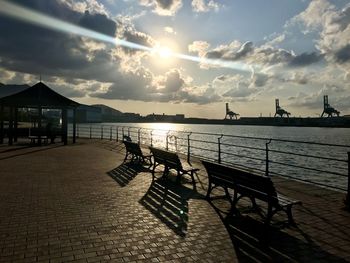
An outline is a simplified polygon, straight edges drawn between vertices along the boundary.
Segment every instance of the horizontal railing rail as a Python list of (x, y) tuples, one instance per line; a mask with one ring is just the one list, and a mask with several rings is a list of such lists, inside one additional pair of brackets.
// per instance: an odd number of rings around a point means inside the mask
[[(334, 144), (319, 142), (248, 136), (233, 135), (217, 133), (182, 131), (159, 129), (154, 129), (134, 126), (97, 124), (79, 124), (77, 127), (77, 137), (96, 138), (121, 141), (125, 135), (129, 136), (132, 140), (142, 144), (150, 145), (176, 151), (187, 155), (188, 162), (193, 157), (210, 160), (225, 164), (238, 166), (264, 172), (268, 176), (273, 176), (277, 175), (287, 178), (309, 183), (342, 191), (349, 191), (350, 186), (349, 181), (349, 170), (350, 162), (349, 158), (350, 145)], [(322, 176), (329, 176), (330, 180), (326, 178)], [(332, 156), (328, 155), (332, 152)], [(336, 182), (329, 182), (331, 180)]]

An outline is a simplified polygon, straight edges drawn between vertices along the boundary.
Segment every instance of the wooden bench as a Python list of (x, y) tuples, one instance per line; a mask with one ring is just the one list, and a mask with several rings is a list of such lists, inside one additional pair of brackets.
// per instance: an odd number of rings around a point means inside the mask
[[(251, 200), (253, 207), (264, 219), (266, 224), (269, 225), (274, 214), (280, 211), (285, 211), (288, 217), (288, 221), (290, 224), (294, 224), (292, 213), (292, 206), (295, 204), (301, 204), (301, 201), (291, 199), (278, 193), (277, 192), (271, 179), (266, 176), (256, 174), (250, 171), (240, 169), (202, 160), (202, 162), (207, 172), (209, 181), (207, 194), (206, 196), (208, 200), (211, 200), (210, 195), (212, 190), (216, 187), (221, 187), (225, 190), (225, 194), (229, 199), (231, 203), (231, 208), (230, 215), (238, 211), (236, 207), (238, 201), (243, 197), (247, 197)], [(263, 214), (261, 208), (256, 204), (256, 199), (260, 200), (267, 203), (267, 212)], [(233, 199), (231, 196), (228, 189), (234, 189)]]
[(147, 155), (143, 154), (142, 150), (139, 144), (129, 141), (123, 141), (124, 144), (126, 149), (126, 154), (124, 159), (124, 163), (128, 158), (130, 155), (131, 157), (131, 161), (135, 160), (135, 159), (143, 163), (147, 160), (148, 160), (149, 164), (152, 165), (152, 158), (151, 160), (152, 155)]
[(164, 167), (163, 176), (166, 177), (171, 169), (172, 169), (176, 170), (177, 174), (177, 182), (181, 182), (181, 177), (185, 174), (189, 175), (191, 177), (194, 188), (196, 188), (194, 176), (194, 173), (198, 171), (199, 169), (193, 167), (189, 164), (181, 161), (178, 155), (174, 152), (172, 152), (152, 147), (149, 147), (153, 156), (153, 162), (152, 177), (154, 181), (155, 175), (154, 176), (155, 170), (158, 165), (163, 165)]

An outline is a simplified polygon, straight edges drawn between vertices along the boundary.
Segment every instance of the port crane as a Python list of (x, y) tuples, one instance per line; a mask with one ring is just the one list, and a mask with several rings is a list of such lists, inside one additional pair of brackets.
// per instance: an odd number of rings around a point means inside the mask
[(275, 102), (276, 107), (276, 111), (274, 116), (275, 118), (278, 114), (281, 118), (282, 117), (285, 115), (289, 118), (290, 113), (285, 110), (279, 106), (279, 99), (276, 99)]
[(229, 106), (227, 102), (226, 104), (226, 112), (225, 119), (228, 119), (228, 117), (232, 120), (233, 118), (237, 119), (237, 118), (240, 114), (234, 112), (229, 109)]
[(321, 116), (322, 118), (326, 113), (327, 115), (327, 117), (333, 117), (335, 115), (339, 117), (340, 112), (338, 111), (332, 107), (330, 105), (328, 102), (328, 95), (324, 95), (324, 108), (322, 113)]

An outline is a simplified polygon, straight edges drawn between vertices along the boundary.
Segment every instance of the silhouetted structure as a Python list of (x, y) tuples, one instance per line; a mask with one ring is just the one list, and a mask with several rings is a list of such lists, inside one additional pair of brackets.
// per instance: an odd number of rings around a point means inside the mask
[(225, 119), (227, 119), (228, 115), (231, 120), (234, 118), (237, 119), (237, 118), (239, 115), (239, 114), (234, 112), (229, 109), (229, 106), (227, 102), (226, 105), (226, 112)]
[(290, 113), (285, 110), (279, 106), (279, 99), (276, 99), (275, 101), (276, 107), (276, 111), (274, 116), (275, 118), (278, 114), (281, 118), (282, 117), (285, 115), (289, 118)]
[[(75, 142), (76, 136), (76, 108), (80, 104), (67, 98), (57, 93), (41, 82), (40, 82), (31, 87), (27, 86), (24, 86), (20, 89), (14, 89), (10, 86), (1, 86), (0, 99), (0, 143), (2, 143), (6, 132), (8, 139), (8, 144), (11, 145), (16, 141), (20, 130), (18, 127), (18, 112), (20, 108), (35, 109), (36, 114), (35, 116), (37, 124), (36, 131), (37, 129), (38, 144), (40, 145), (42, 140), (46, 135), (45, 129), (42, 124), (43, 118), (43, 110), (56, 109), (61, 111), (61, 115), (62, 123), (60, 131), (61, 137), (64, 144), (67, 144), (68, 129), (68, 118), (67, 113), (69, 109), (73, 109), (73, 143)], [(8, 127), (5, 131), (4, 122), (8, 121)]]
[(333, 117), (335, 115), (339, 117), (340, 112), (335, 109), (329, 105), (328, 100), (328, 95), (324, 95), (324, 108), (322, 113), (321, 116), (322, 118), (326, 113), (327, 115), (327, 117)]

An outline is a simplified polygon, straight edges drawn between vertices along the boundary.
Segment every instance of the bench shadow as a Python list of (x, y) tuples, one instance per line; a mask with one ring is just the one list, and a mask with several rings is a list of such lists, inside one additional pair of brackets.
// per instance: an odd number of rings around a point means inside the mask
[(110, 177), (116, 181), (121, 187), (125, 187), (127, 185), (136, 177), (138, 173), (145, 172), (149, 172), (151, 171), (140, 164), (132, 162), (126, 162), (128, 163), (123, 163), (117, 167), (106, 173), (110, 176)]
[[(248, 215), (244, 214), (237, 216), (227, 216), (227, 210), (217, 207), (213, 202), (209, 202), (214, 209), (218, 214), (225, 226), (230, 236), (239, 262), (326, 262), (347, 262), (346, 260), (338, 256), (328, 252), (314, 242), (312, 238), (306, 234), (298, 226), (278, 225), (266, 227), (262, 221)], [(295, 236), (288, 233), (289, 231), (295, 232)], [(282, 232), (282, 228), (287, 230)]]
[(185, 237), (187, 233), (188, 219), (188, 200), (196, 195), (196, 192), (188, 188), (175, 183), (170, 180), (162, 178), (155, 180), (151, 183), (150, 187), (144, 196), (140, 199), (139, 203), (147, 209), (154, 215), (159, 219), (176, 234), (182, 237)]

